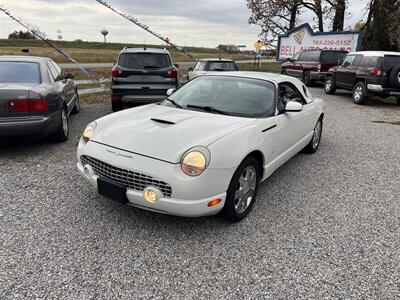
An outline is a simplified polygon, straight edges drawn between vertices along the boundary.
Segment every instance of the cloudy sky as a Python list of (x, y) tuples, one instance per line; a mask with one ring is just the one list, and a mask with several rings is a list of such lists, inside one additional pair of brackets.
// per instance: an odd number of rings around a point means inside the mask
[[(180, 45), (215, 47), (219, 44), (244, 44), (250, 47), (257, 39), (260, 29), (256, 26), (251, 26), (247, 23), (250, 13), (246, 6), (245, 0), (203, 0), (199, 1), (175, 0), (108, 0), (108, 2), (120, 10), (137, 18), (143, 23), (147, 24), (152, 30), (170, 38), (174, 42)], [(112, 42), (122, 42), (160, 44), (158, 40), (126, 20), (107, 9), (93, 0), (0, 0), (0, 4), (11, 11), (14, 15), (40, 27), (51, 38), (56, 38), (58, 29), (62, 31), (63, 39), (68, 40), (83, 39), (81, 40), (100, 41), (104, 38), (100, 34), (101, 28), (107, 28), (109, 32), (108, 40)], [(346, 25), (352, 25), (363, 18), (365, 14), (364, 8), (366, 0), (350, 0), (349, 12), (351, 12), (351, 16)], [(15, 29), (20, 30), (21, 28), (4, 14), (0, 14), (0, 38), (4, 38)], [(307, 13), (301, 15), (301, 21), (312, 21), (312, 16)]]

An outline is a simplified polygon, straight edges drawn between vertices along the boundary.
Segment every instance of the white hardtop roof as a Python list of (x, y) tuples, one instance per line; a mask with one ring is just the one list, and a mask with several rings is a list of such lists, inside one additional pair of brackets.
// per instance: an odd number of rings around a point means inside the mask
[(365, 56), (374, 56), (383, 57), (385, 55), (391, 55), (400, 56), (400, 52), (381, 51), (380, 51), (360, 51), (356, 52), (352, 52), (347, 55), (354, 55), (361, 54)]
[(233, 60), (221, 58), (201, 58), (203, 59), (199, 59), (199, 61), (211, 61), (215, 62), (213, 61), (229, 62), (234, 62)]
[(299, 80), (293, 77), (279, 74), (275, 73), (260, 72), (242, 71), (231, 71), (227, 72), (207, 72), (204, 76), (213, 75), (224, 76), (241, 77), (254, 79), (258, 79), (272, 81), (277, 83), (286, 82), (295, 82), (299, 81), (300, 82)]

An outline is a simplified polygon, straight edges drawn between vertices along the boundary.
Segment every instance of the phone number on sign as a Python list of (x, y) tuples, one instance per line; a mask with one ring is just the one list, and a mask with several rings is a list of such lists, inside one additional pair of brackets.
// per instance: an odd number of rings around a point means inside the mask
[(313, 45), (318, 46), (348, 46), (352, 44), (352, 40), (314, 40), (313, 43)]

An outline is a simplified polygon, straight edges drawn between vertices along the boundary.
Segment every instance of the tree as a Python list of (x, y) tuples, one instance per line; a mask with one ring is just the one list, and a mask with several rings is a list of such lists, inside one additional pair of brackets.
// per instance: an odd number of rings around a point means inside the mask
[(330, 1), (326, 1), (330, 4), (334, 11), (334, 14), (332, 27), (332, 31), (343, 31), (344, 29), (344, 24), (346, 12), (347, 0), (342, 0)]
[(369, 11), (367, 20), (363, 29), (364, 31), (363, 48), (367, 50), (375, 50), (396, 51), (400, 50), (400, 0), (370, 0), (368, 4)]
[(27, 32), (19, 31), (15, 31), (10, 34), (9, 33), (8, 39), (32, 39), (32, 40), (36, 39), (36, 36), (31, 33), (32, 32), (26, 31)]
[(300, 8), (301, 0), (246, 0), (248, 8), (251, 10), (251, 16), (248, 23), (258, 25), (261, 27), (263, 37), (268, 40), (276, 40), (277, 36), (283, 34), (292, 29), (296, 26), (298, 13)]

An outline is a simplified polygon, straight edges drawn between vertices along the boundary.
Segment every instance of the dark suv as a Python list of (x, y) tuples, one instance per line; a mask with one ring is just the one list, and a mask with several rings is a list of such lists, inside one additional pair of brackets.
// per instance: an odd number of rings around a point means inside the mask
[(325, 92), (332, 95), (339, 88), (353, 91), (353, 101), (357, 104), (363, 104), (367, 102), (369, 96), (380, 96), (384, 98), (393, 96), (397, 97), (397, 102), (400, 106), (400, 52), (368, 51), (349, 53), (344, 60), (342, 64), (329, 70), (325, 84)]
[(167, 97), (166, 93), (168, 89), (177, 89), (179, 85), (178, 70), (179, 65), (173, 64), (169, 53), (166, 49), (135, 48), (130, 49), (124, 49), (120, 54), (117, 62), (112, 71), (112, 79), (111, 92), (112, 108), (114, 112), (122, 110), (125, 105), (145, 104), (162, 101)]
[(290, 58), (285, 62), (282, 65), (281, 73), (287, 75), (298, 77), (300, 77), (305, 85), (309, 86), (312, 82), (316, 81), (321, 82), (325, 82), (326, 72), (332, 67), (337, 65), (339, 60), (343, 60), (347, 53), (349, 52), (340, 50), (314, 50), (310, 51), (306, 51), (295, 54), (292, 58)]

